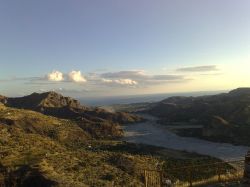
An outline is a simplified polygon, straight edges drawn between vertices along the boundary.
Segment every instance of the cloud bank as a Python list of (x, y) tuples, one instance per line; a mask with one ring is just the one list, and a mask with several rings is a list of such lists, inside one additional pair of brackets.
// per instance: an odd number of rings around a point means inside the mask
[[(98, 73), (96, 72), (91, 72), (84, 75), (79, 70), (75, 70), (65, 73), (58, 70), (54, 70), (44, 76), (36, 77), (31, 77), (15, 78), (10, 80), (17, 81), (24, 81), (24, 84), (28, 85), (30, 84), (41, 87), (44, 89), (47, 87), (56, 87), (60, 86), (70, 88), (72, 87), (75, 88), (77, 87), (83, 89), (82, 83), (84, 83), (84, 89), (96, 90), (105, 89), (105, 87), (120, 88), (142, 88), (151, 87), (162, 84), (183, 83), (191, 80), (187, 75), (174, 72), (171, 74), (151, 74), (143, 70), (129, 70), (125, 71), (103, 72)], [(76, 83), (75, 85), (67, 84), (69, 83)]]
[(99, 75), (101, 77), (103, 82), (108, 83), (114, 83), (114, 82), (123, 84), (132, 85), (142, 84), (147, 85), (145, 84), (160, 83), (174, 82), (178, 81), (179, 82), (188, 80), (182, 75), (169, 74), (159, 75), (151, 75), (142, 70), (131, 70), (133, 71), (128, 71), (110, 72)]
[(113, 80), (109, 79), (102, 79), (103, 84), (104, 83), (111, 84), (128, 85), (133, 86), (133, 85), (137, 85), (138, 83), (137, 81), (130, 79), (117, 79)]
[(179, 68), (175, 71), (184, 72), (207, 72), (214, 71), (218, 71), (218, 69), (216, 65), (209, 65), (207, 66), (199, 66), (189, 67)]
[(129, 79), (127, 78), (132, 79), (142, 79), (146, 77), (147, 76), (144, 70), (132, 70), (130, 71), (123, 71), (113, 72), (109, 72), (101, 74), (101, 77), (106, 78), (114, 78)]

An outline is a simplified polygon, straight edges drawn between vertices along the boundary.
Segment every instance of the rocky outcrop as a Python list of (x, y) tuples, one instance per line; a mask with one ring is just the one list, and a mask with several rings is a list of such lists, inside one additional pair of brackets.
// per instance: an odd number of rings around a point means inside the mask
[(0, 103), (5, 104), (7, 103), (7, 98), (4, 96), (0, 95)]
[(250, 184), (250, 150), (245, 157), (245, 161), (244, 174), (244, 181), (248, 184)]

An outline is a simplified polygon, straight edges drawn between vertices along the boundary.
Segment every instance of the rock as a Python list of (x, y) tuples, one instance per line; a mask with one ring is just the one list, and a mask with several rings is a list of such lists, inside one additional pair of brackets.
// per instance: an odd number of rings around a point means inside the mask
[(7, 98), (4, 96), (0, 95), (0, 103), (5, 104), (7, 103)]
[(250, 151), (249, 151), (246, 156), (245, 159), (245, 163), (244, 176), (244, 180), (248, 183), (250, 184)]

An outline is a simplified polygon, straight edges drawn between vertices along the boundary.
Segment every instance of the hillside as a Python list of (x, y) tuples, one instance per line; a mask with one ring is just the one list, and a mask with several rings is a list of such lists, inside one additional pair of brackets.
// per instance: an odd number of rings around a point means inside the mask
[[(35, 93), (23, 97), (13, 98), (9, 98), (4, 96), (0, 96), (0, 103), (4, 104), (5, 106), (13, 108), (31, 110), (49, 116), (57, 117), (62, 119), (69, 120), (87, 133), (93, 138), (104, 138), (109, 139), (118, 138), (122, 136), (123, 132), (119, 124), (133, 123), (141, 121), (142, 119), (141, 117), (131, 114), (123, 112), (110, 112), (104, 109), (98, 108), (94, 108), (81, 105), (80, 102), (75, 99), (69, 97), (65, 97), (62, 95), (55, 92), (46, 92), (44, 93)], [(33, 125), (33, 121), (30, 116), (34, 115), (30, 112), (30, 115), (26, 110), (27, 120), (29, 120), (29, 124)], [(21, 113), (17, 109), (16, 113)], [(13, 114), (16, 118), (18, 114)], [(24, 120), (23, 123), (27, 123)], [(11, 123), (16, 123), (12, 121)]]
[[(168, 170), (178, 166), (195, 164), (194, 161), (198, 163), (205, 162), (213, 163), (219, 161), (210, 157), (169, 150), (151, 146), (130, 144), (117, 141), (109, 141), (101, 139), (94, 139), (91, 134), (74, 121), (44, 115), (40, 113), (24, 109), (14, 109), (0, 104), (0, 186), (36, 187), (53, 186), (77, 186), (81, 187), (86, 186), (99, 187), (108, 186), (143, 186), (142, 172), (144, 168), (151, 169), (157, 169), (165, 166)], [(170, 175), (176, 179), (188, 180), (180, 173)], [(211, 168), (204, 175), (209, 176), (213, 176), (217, 168)], [(92, 128), (93, 132), (99, 129)], [(195, 161), (190, 159), (195, 157)]]
[[(118, 177), (117, 184), (125, 182), (122, 180), (127, 180), (126, 182), (140, 185), (140, 181), (135, 176), (131, 176), (127, 173), (120, 170), (109, 161), (111, 157), (115, 157), (115, 155), (103, 152), (96, 153), (95, 151), (88, 150), (90, 143), (90, 136), (76, 124), (71, 121), (58, 119), (34, 112), (25, 110), (14, 109), (1, 106), (0, 111), (0, 172), (0, 184), (5, 181), (5, 185), (10, 186), (50, 186), (54, 185), (65, 186), (109, 186), (113, 176)], [(146, 162), (150, 164), (151, 161), (147, 158), (141, 157), (134, 157), (136, 163), (141, 164)], [(155, 161), (152, 158), (152, 163)]]
[(167, 125), (202, 125), (203, 129), (200, 131), (194, 131), (192, 134), (192, 130), (181, 131), (180, 134), (185, 135), (197, 136), (205, 138), (210, 140), (230, 142), (238, 144), (243, 144), (250, 145), (249, 141), (250, 133), (250, 88), (238, 88), (227, 93), (209, 96), (193, 97), (171, 97), (164, 100), (158, 103), (146, 111), (149, 113), (160, 118), (160, 123)]

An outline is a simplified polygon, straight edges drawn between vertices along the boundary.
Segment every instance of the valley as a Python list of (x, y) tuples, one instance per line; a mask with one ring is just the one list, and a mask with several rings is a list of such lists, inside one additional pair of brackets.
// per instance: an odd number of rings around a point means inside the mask
[(0, 105), (0, 185), (5, 186), (27, 186), (31, 183), (33, 187), (52, 186), (89, 186), (93, 187), (112, 186), (144, 186), (144, 170), (160, 171), (169, 176), (167, 177), (177, 184), (188, 183), (190, 176), (184, 174), (185, 170), (175, 170), (184, 166), (188, 168), (199, 166), (196, 170), (192, 170), (194, 183), (206, 179), (213, 179), (218, 173), (218, 163), (220, 168), (220, 175), (236, 173), (240, 171), (237, 164), (227, 163), (228, 160), (242, 159), (250, 147), (241, 145), (236, 146), (228, 143), (218, 143), (204, 140), (193, 137), (182, 137), (174, 133), (172, 129), (184, 129), (203, 128), (196, 124), (183, 124), (183, 120), (178, 126), (173, 122), (171, 128), (162, 122), (162, 117), (148, 113), (159, 104), (156, 103), (129, 105), (120, 105), (115, 108), (111, 106), (99, 108), (81, 105), (77, 100), (62, 95), (55, 92), (48, 92), (43, 94), (34, 93), (30, 95), (18, 98), (10, 98), (1, 96)]
[(244, 146), (236, 146), (231, 144), (225, 143), (218, 143), (190, 137), (181, 137), (170, 131), (163, 125), (157, 123), (158, 119), (155, 117), (147, 115), (142, 115), (143, 119), (144, 118), (148, 120), (145, 122), (138, 123), (131, 125), (125, 125), (123, 129), (125, 132), (123, 140), (130, 142), (136, 143), (140, 143), (163, 147), (171, 149), (189, 152), (193, 152), (204, 155), (208, 155), (225, 161), (235, 159), (243, 159), (248, 150), (250, 150), (250, 147)]
[(194, 137), (214, 142), (227, 143), (238, 145), (250, 146), (250, 98), (250, 88), (239, 88), (229, 92), (215, 95), (208, 95), (195, 97), (191, 96), (187, 97), (183, 96), (176, 96), (167, 98), (159, 102), (147, 103), (139, 103), (124, 105), (114, 105), (113, 107), (118, 111), (147, 114), (152, 116), (157, 117), (157, 123), (161, 124), (173, 132), (181, 136)]

